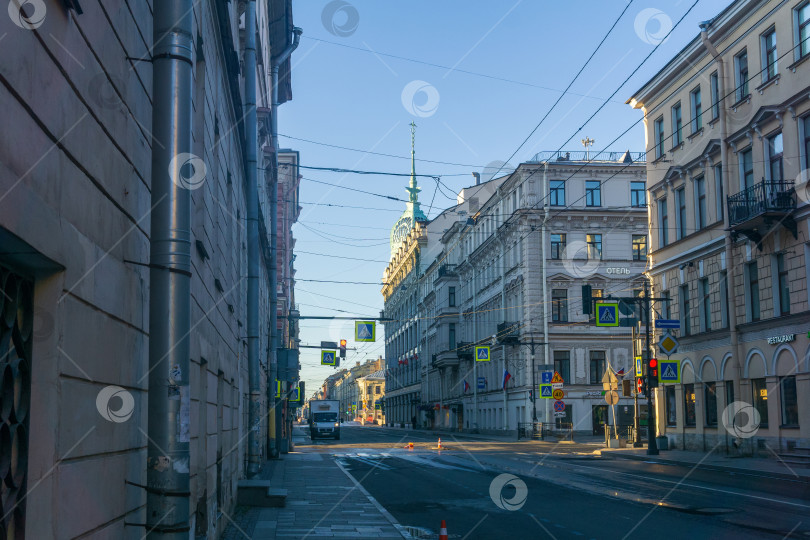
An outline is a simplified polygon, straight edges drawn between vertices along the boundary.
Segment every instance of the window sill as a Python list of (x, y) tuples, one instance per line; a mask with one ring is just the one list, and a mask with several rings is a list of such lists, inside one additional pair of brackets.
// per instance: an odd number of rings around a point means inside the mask
[(691, 141), (694, 138), (703, 134), (704, 128), (702, 127), (697, 130), (692, 132), (687, 138), (687, 139)]
[(766, 81), (759, 86), (755, 90), (761, 95), (763, 94), (765, 89), (771, 85), (778, 85), (781, 75), (782, 74), (776, 74), (770, 79)]
[(662, 155), (654, 159), (656, 160), (652, 161), (652, 164), (656, 164), (660, 162), (664, 162), (665, 161), (667, 156), (666, 153), (663, 153)]
[(782, 429), (794, 429), (798, 430), (800, 427), (799, 425), (795, 425), (791, 424), (792, 425), (780, 425), (779, 428)]
[(708, 121), (708, 125), (713, 127), (719, 120), (719, 115), (715, 117)]
[(670, 152), (674, 152), (675, 151), (683, 148), (684, 147), (684, 143), (685, 142), (681, 141), (670, 149)]
[(787, 69), (791, 70), (791, 72), (795, 73), (798, 66), (800, 65), (809, 59), (810, 59), (810, 54), (806, 54), (798, 60), (796, 61), (792, 64), (787, 67)]
[(744, 104), (750, 103), (751, 98), (751, 94), (750, 93), (742, 97), (730, 107), (735, 113), (738, 108)]

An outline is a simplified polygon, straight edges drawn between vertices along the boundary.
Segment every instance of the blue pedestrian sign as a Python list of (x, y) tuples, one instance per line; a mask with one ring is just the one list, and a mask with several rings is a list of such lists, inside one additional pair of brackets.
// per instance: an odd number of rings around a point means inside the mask
[(375, 321), (355, 321), (355, 342), (375, 342)]
[(490, 361), (490, 346), (475, 346), (476, 357), (476, 361)]
[(332, 350), (321, 350), (321, 365), (328, 365), (335, 366), (336, 351)]
[(596, 302), (596, 326), (601, 327), (619, 327), (619, 307), (618, 303), (612, 303)]
[(486, 386), (486, 382), (485, 377), (478, 377), (477, 384), (477, 389), (480, 390), (484, 390)]
[(551, 384), (543, 384), (539, 386), (540, 390), (540, 397), (546, 399), (552, 399), (553, 396)]
[(659, 360), (659, 381), (662, 383), (680, 383), (680, 360)]
[(655, 319), (655, 328), (668, 329), (680, 329), (680, 320), (674, 319)]
[(542, 372), (541, 373), (541, 383), (544, 385), (550, 385), (552, 382), (552, 380), (554, 372), (552, 371), (544, 371)]

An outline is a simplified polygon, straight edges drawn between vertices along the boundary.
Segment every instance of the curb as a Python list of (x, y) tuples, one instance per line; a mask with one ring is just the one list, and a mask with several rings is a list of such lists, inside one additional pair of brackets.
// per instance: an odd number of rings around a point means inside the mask
[(622, 459), (651, 462), (650, 461), (695, 468), (697, 469), (710, 470), (743, 474), (751, 476), (775, 477), (799, 482), (810, 483), (810, 477), (788, 473), (754, 470), (740, 467), (721, 465), (696, 463), (671, 459), (661, 458), (658, 456), (638, 455), (619, 452), (611, 452), (607, 454), (602, 454), (602, 457), (611, 456)]
[(384, 508), (337, 460), (334, 461), (338, 467), (354, 484), (357, 489), (371, 502), (402, 536), (403, 538), (410, 539), (412, 537), (400, 523), (396, 519), (393, 515)]

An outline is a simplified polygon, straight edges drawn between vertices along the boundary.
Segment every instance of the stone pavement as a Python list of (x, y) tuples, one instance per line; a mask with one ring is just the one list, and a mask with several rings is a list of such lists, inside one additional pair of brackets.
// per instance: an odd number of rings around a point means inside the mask
[(263, 540), (335, 537), (350, 538), (410, 538), (403, 527), (363, 488), (340, 467), (331, 455), (325, 454), (292, 452), (284, 455), (281, 460), (269, 462), (264, 466), (262, 476), (271, 479), (273, 487), (280, 487), (289, 490), (285, 508), (237, 507), (232, 515), (224, 515), (229, 524), (223, 536), (223, 540), (239, 540), (250, 539)]

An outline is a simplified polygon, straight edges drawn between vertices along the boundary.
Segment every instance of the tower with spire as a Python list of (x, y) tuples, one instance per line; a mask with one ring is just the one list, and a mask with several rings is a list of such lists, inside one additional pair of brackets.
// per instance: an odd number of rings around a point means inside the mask
[(397, 221), (391, 231), (390, 239), (391, 257), (396, 252), (404, 238), (405, 238), (413, 227), (416, 221), (427, 221), (427, 217), (421, 209), (418, 199), (418, 194), (421, 189), (418, 185), (415, 170), (415, 133), (416, 125), (412, 120), (411, 125), (411, 174), (409, 184), (406, 189), (409, 194), (409, 198), (406, 204), (406, 210)]

